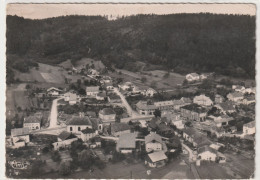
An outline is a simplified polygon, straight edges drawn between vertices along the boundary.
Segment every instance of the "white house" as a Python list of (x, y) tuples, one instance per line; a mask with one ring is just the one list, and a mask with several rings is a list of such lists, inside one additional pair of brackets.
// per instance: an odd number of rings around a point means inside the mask
[(198, 149), (198, 159), (208, 161), (214, 161), (214, 163), (217, 159), (217, 151), (214, 149), (208, 146), (204, 146)]
[(186, 80), (189, 82), (196, 81), (200, 80), (200, 76), (196, 73), (191, 73), (186, 75)]
[(165, 165), (168, 158), (167, 157), (163, 151), (157, 151), (159, 152), (154, 152), (147, 155), (145, 159), (145, 164), (149, 165), (149, 167), (161, 167)]
[(155, 133), (150, 133), (149, 135), (145, 136), (145, 144), (146, 152), (157, 151), (161, 151), (163, 147), (163, 144), (161, 136)]
[(105, 100), (106, 96), (106, 93), (105, 92), (101, 92), (97, 94), (96, 95), (96, 99), (99, 100)]
[(92, 128), (92, 124), (89, 118), (90, 117), (84, 116), (84, 113), (80, 113), (80, 116), (75, 116), (70, 119), (67, 123), (67, 132), (73, 133), (79, 137), (80, 137), (81, 131), (87, 128)]
[(255, 100), (255, 96), (247, 96), (249, 97), (245, 97), (243, 100), (243, 104), (247, 105), (257, 102)]
[(244, 97), (243, 93), (239, 92), (235, 91), (237, 92), (229, 93), (227, 96), (227, 98), (231, 101), (237, 102), (242, 101)]
[(68, 102), (69, 102), (70, 105), (76, 104), (77, 102), (77, 95), (76, 94), (71, 92), (68, 92), (64, 94), (64, 98), (65, 96), (64, 100)]
[(153, 115), (154, 111), (158, 108), (153, 104), (149, 104), (145, 101), (139, 101), (136, 105), (136, 109), (139, 114), (144, 115)]
[(77, 136), (76, 136), (73, 134), (69, 132), (65, 131), (61, 132), (58, 136), (58, 141), (53, 143), (52, 144), (54, 148), (54, 150), (59, 150), (61, 148), (66, 148), (70, 147), (71, 143), (77, 140), (78, 139)]
[(41, 127), (41, 118), (39, 118), (39, 117), (35, 115), (32, 115), (24, 118), (23, 127), (25, 128), (29, 128), (31, 130), (39, 130)]
[(29, 128), (17, 128), (15, 129), (11, 129), (11, 141), (15, 148), (17, 148), (22, 147), (26, 145), (26, 143), (30, 142), (29, 132)]
[(104, 86), (106, 90), (113, 90), (114, 88), (112, 83), (111, 82), (109, 83), (105, 83)]
[(88, 86), (90, 87), (86, 87), (86, 95), (89, 96), (94, 96), (95, 98), (96, 94), (100, 93), (99, 92), (99, 86)]
[(114, 110), (110, 108), (105, 108), (99, 111), (99, 117), (102, 121), (104, 124), (114, 123), (115, 121), (116, 114)]
[(62, 90), (59, 89), (54, 87), (50, 87), (52, 88), (47, 89), (47, 94), (51, 96), (59, 96), (62, 91)]
[(203, 94), (202, 95), (196, 96), (194, 97), (193, 102), (196, 104), (203, 106), (209, 106), (213, 105), (213, 103), (211, 99)]
[(133, 85), (134, 84), (130, 82), (126, 82), (118, 85), (120, 89), (125, 90), (126, 90), (130, 89)]
[(229, 115), (225, 115), (217, 116), (217, 117), (212, 115), (207, 118), (214, 120), (215, 123), (217, 127), (220, 127), (228, 125), (230, 121), (234, 120), (233, 118), (228, 116)]
[(244, 135), (248, 135), (255, 134), (256, 129), (255, 125), (255, 121), (251, 121), (253, 122), (250, 122), (246, 124), (243, 125), (243, 133)]

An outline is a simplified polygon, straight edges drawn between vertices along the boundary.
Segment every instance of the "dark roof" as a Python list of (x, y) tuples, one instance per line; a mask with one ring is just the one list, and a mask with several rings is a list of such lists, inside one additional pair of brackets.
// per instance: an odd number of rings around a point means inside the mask
[(17, 128), (15, 129), (11, 129), (11, 136), (17, 136), (28, 135), (29, 133), (29, 128)]
[(167, 124), (162, 123), (158, 125), (158, 127), (161, 132), (170, 131), (171, 131), (171, 128), (166, 125)]
[(183, 132), (187, 134), (191, 137), (192, 137), (194, 142), (197, 143), (198, 146), (208, 145), (211, 144), (211, 143), (204, 134), (203, 134), (196, 130), (192, 128), (185, 128), (187, 129), (183, 129)]
[(98, 112), (104, 115), (107, 115), (116, 114), (114, 110), (110, 108), (105, 108), (100, 111)]
[(102, 93), (98, 93), (97, 96), (102, 97), (106, 97), (106, 93), (104, 92), (100, 92)]
[(114, 123), (116, 124), (112, 124), (111, 127), (111, 132), (118, 132), (128, 130), (132, 129), (131, 128), (128, 124), (124, 123)]
[(87, 116), (83, 117), (75, 116), (71, 118), (67, 123), (67, 125), (92, 125), (88, 117)]
[(87, 128), (81, 131), (83, 134), (90, 134), (95, 133), (95, 130), (91, 128)]
[(229, 101), (225, 101), (227, 102), (220, 103), (219, 106), (225, 111), (235, 111), (236, 110), (233, 105), (233, 102)]
[(96, 113), (93, 111), (88, 111), (87, 110), (86, 115), (94, 118), (97, 117)]
[(24, 123), (41, 123), (41, 119), (37, 116), (32, 115), (30, 116), (29, 116), (24, 119)]
[(162, 140), (161, 136), (155, 133), (151, 133), (146, 136), (145, 137), (145, 144), (146, 144), (153, 141), (154, 140), (162, 144)]
[(203, 107), (196, 104), (191, 104), (187, 105), (180, 108), (188, 110), (195, 112), (200, 113), (206, 113), (207, 111), (207, 109), (203, 108)]
[(92, 126), (93, 129), (98, 130), (98, 125), (101, 124), (102, 124), (102, 120), (99, 118), (90, 118), (90, 119)]
[(63, 141), (69, 139), (76, 138), (76, 136), (75, 135), (71, 133), (66, 131), (62, 131), (58, 136), (58, 138), (62, 140)]

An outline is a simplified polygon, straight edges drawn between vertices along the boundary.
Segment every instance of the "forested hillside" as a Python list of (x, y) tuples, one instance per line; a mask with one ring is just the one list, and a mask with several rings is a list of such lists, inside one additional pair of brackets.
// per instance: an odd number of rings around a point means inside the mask
[(142, 15), (127, 17), (114, 21), (110, 21), (100, 16), (72, 16), (62, 17), (40, 20), (30, 20), (15, 16), (7, 16), (7, 63), (9, 67), (19, 66), (18, 60), (20, 57), (24, 61), (33, 61), (51, 64), (57, 64), (68, 59), (75, 61), (85, 57), (102, 60), (105, 65), (109, 66), (114, 65), (118, 68), (124, 68), (130, 70), (136, 70), (136, 61), (141, 61), (149, 64), (160, 65), (166, 70), (173, 70), (180, 73), (197, 72), (214, 72), (235, 77), (254, 78), (255, 74), (255, 17), (248, 16), (228, 15), (198, 14), (175, 14), (171, 15)]

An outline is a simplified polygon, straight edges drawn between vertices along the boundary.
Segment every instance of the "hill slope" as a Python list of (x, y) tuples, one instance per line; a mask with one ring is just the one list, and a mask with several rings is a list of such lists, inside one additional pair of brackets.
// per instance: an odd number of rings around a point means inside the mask
[[(72, 62), (85, 57), (96, 59), (100, 59), (105, 65), (109, 67), (114, 64), (116, 68), (137, 69), (136, 61), (144, 62), (148, 64), (159, 65), (163, 65), (162, 68), (167, 70), (174, 69), (175, 72), (184, 73), (195, 71), (200, 72), (214, 71), (221, 74), (239, 77), (247, 77), (254, 78), (255, 74), (255, 17), (246, 16), (230, 15), (196, 14), (175, 14), (171, 15), (141, 15), (128, 17), (114, 21), (109, 21), (102, 17), (74, 16), (60, 17), (41, 20), (33, 20), (25, 19), (15, 16), (7, 16), (7, 55), (14, 55), (35, 61), (50, 64), (58, 64), (71, 58)], [(11, 66), (16, 63), (11, 61), (7, 64)]]

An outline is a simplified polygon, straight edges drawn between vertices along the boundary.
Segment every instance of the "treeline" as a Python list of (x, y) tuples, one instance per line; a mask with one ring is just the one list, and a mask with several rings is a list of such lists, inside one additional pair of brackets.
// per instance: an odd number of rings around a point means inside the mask
[(173, 70), (180, 73), (197, 72), (214, 72), (230, 76), (249, 78), (255, 78), (255, 16), (237, 15), (192, 14), (174, 14), (172, 15), (141, 15), (125, 17), (115, 21), (109, 21), (103, 17), (99, 16), (73, 16), (59, 17), (41, 20), (30, 20), (15, 16), (7, 16), (7, 55), (12, 54), (34, 59), (40, 62), (51, 64), (57, 64), (68, 59), (74, 61), (86, 57), (103, 60), (101, 61), (110, 68), (113, 64), (116, 68), (140, 70), (137, 61), (141, 61), (149, 64), (158, 65), (164, 65), (160, 68), (167, 70)]

